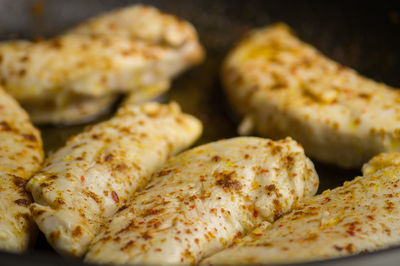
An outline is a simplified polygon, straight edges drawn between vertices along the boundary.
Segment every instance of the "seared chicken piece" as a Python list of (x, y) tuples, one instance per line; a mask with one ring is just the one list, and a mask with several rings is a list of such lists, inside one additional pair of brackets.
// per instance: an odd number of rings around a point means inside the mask
[(258, 228), (229, 248), (203, 261), (204, 264), (275, 264), (325, 259), (372, 251), (400, 244), (400, 153), (379, 154), (363, 167), (363, 176), (355, 179), (332, 191), (328, 190), (317, 196), (305, 199), (289, 214), (280, 219), (267, 229), (263, 228)]
[(198, 46), (196, 32), (192, 25), (185, 21), (177, 19), (175, 16), (163, 13), (153, 7), (141, 5), (133, 5), (133, 6), (117, 9), (90, 19), (79, 24), (65, 33), (68, 34), (81, 34), (101, 36), (118, 36), (128, 38), (134, 40), (140, 40), (151, 44), (155, 44), (170, 47), (179, 47), (190, 43), (195, 46)]
[(131, 199), (133, 192), (142, 187), (148, 182), (151, 175), (157, 169), (172, 155), (189, 146), (199, 137), (202, 127), (200, 122), (193, 117), (182, 113), (177, 104), (163, 105), (155, 103), (149, 103), (136, 106), (125, 106), (120, 109), (115, 117), (108, 121), (88, 128), (82, 133), (70, 139), (65, 146), (48, 158), (43, 169), (28, 182), (27, 189), (32, 193), (35, 203), (31, 205), (31, 211), (35, 221), (50, 243), (59, 253), (69, 256), (82, 256), (86, 251), (88, 244), (97, 233), (104, 222)]
[(135, 194), (132, 201), (121, 211), (111, 218), (91, 244), (85, 260), (94, 263), (130, 264), (139, 263), (162, 264), (197, 263), (202, 257), (213, 253), (229, 245), (233, 240), (265, 221), (272, 222), (290, 209), (296, 201), (308, 195), (314, 195), (318, 186), (318, 178), (312, 163), (304, 154), (302, 147), (290, 138), (276, 142), (265, 139), (250, 137), (243, 137), (215, 142), (195, 148), (171, 159), (162, 169), (153, 175), (152, 180), (144, 190)]
[(319, 161), (336, 164), (342, 167), (358, 167), (378, 153), (392, 151), (400, 151), (400, 91), (361, 76), (353, 70), (345, 67), (325, 57), (312, 47), (302, 42), (294, 36), (285, 25), (277, 25), (254, 31), (231, 52), (224, 64), (222, 74), (224, 86), (232, 104), (245, 119), (240, 129), (246, 135), (252, 129), (261, 136), (276, 138), (291, 136), (303, 145), (307, 154)]
[(32, 126), (26, 113), (13, 98), (6, 94), (2, 88), (0, 88), (0, 193), (0, 250), (12, 252), (22, 252), (26, 250), (31, 242), (35, 238), (36, 228), (30, 215), (29, 206), (31, 202), (31, 198), (24, 189), (25, 183), (38, 169), (43, 159), (43, 154), (41, 138), (39, 131)]
[[(14, 97), (27, 107), (35, 122), (41, 122), (72, 123), (87, 119), (106, 109), (119, 94), (145, 90), (156, 83), (171, 79), (188, 67), (198, 63), (203, 59), (203, 50), (199, 42), (194, 28), (188, 23), (149, 7), (134, 6), (107, 14), (94, 19), (52, 39), (36, 42), (21, 41), (3, 42), (0, 46), (0, 81)], [(153, 28), (151, 32), (143, 33), (142, 30)], [(86, 107), (83, 101), (90, 101)], [(42, 106), (40, 110), (36, 106)], [(57, 115), (48, 110), (54, 111)]]

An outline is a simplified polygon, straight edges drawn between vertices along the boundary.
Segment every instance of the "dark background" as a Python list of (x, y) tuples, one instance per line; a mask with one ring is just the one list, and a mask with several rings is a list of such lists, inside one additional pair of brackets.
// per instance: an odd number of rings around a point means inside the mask
[[(313, 45), (331, 58), (360, 72), (361, 74), (396, 87), (400, 87), (400, 9), (398, 4), (394, 5), (389, 1), (321, 1), (294, 0), (258, 1), (200, 0), (196, 1), (182, 0), (137, 1), (119, 0), (0, 0), (0, 40), (23, 38), (32, 39), (53, 36), (89, 17), (114, 8), (140, 2), (144, 4), (153, 5), (163, 10), (188, 20), (195, 26), (207, 51), (207, 57), (203, 64), (187, 72), (174, 81), (170, 92), (162, 98), (163, 102), (172, 99), (179, 102), (184, 111), (194, 114), (202, 120), (205, 126), (203, 136), (198, 144), (236, 135), (236, 127), (239, 122), (227, 104), (220, 87), (219, 76), (221, 61), (234, 43), (250, 29), (281, 21), (290, 25), (301, 39)], [(80, 265), (79, 261), (70, 261), (59, 257), (48, 245), (41, 234), (34, 248), (25, 256), (0, 253), (0, 266), (15, 263), (19, 265)], [(385, 265), (394, 264), (400, 260), (400, 247), (371, 254), (325, 262), (325, 265), (347, 264), (374, 265), (379, 261)], [(359, 173), (359, 169), (346, 170), (315, 162), (321, 180), (320, 191), (341, 185), (344, 180), (350, 180)], [(46, 152), (52, 151), (63, 145), (68, 137), (81, 131), (84, 126), (63, 127), (41, 126)], [(105, 120), (113, 114), (108, 114), (99, 120)]]

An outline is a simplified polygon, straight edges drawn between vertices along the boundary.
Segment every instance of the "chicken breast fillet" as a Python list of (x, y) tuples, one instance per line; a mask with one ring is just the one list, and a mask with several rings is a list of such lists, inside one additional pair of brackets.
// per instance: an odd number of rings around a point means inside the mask
[(400, 151), (400, 91), (363, 77), (354, 71), (328, 59), (312, 47), (302, 42), (293, 35), (287, 26), (279, 24), (254, 31), (234, 48), (225, 61), (222, 72), (223, 84), (230, 100), (237, 111), (245, 117), (241, 129), (243, 135), (253, 130), (259, 135), (278, 139), (289, 135), (304, 145), (306, 153), (319, 161), (336, 164), (342, 167), (359, 167), (379, 152)]
[(93, 241), (85, 258), (87, 262), (110, 264), (133, 264), (137, 263), (164, 264), (189, 264), (198, 262), (202, 257), (213, 253), (227, 246), (235, 239), (264, 221), (272, 222), (290, 209), (296, 201), (307, 195), (314, 195), (318, 186), (318, 178), (312, 163), (305, 155), (301, 146), (289, 138), (276, 142), (265, 139), (250, 137), (244, 137), (220, 141), (197, 147), (171, 159), (162, 169), (153, 175), (152, 180), (145, 189), (137, 193), (127, 207), (113, 216)]
[(28, 182), (27, 189), (32, 193), (35, 203), (31, 205), (31, 211), (35, 221), (51, 245), (61, 254), (71, 256), (82, 256), (86, 251), (88, 244), (98, 232), (101, 225), (120, 208), (130, 200), (134, 191), (144, 186), (149, 180), (151, 174), (161, 166), (169, 157), (192, 144), (200, 135), (202, 128), (201, 123), (193, 117), (182, 113), (177, 104), (163, 105), (155, 103), (148, 103), (137, 106), (126, 106), (120, 109), (115, 117), (110, 120), (92, 127), (87, 128), (84, 132), (70, 139), (65, 146), (49, 157), (42, 170)]
[(325, 259), (372, 251), (400, 244), (400, 153), (389, 153), (376, 156), (363, 167), (363, 176), (355, 179), (332, 191), (328, 190), (317, 196), (307, 198), (294, 208), (292, 212), (280, 219), (267, 229), (263, 228), (258, 228), (229, 248), (204, 260), (202, 264), (275, 264)]
[(7, 95), (1, 87), (0, 90), (0, 191), (0, 250), (12, 252), (24, 252), (35, 237), (36, 229), (28, 207), (31, 202), (31, 198), (24, 189), (25, 183), (38, 169), (43, 159), (43, 154), (41, 138), (39, 131), (32, 126), (26, 113), (11, 96)]
[(190, 42), (198, 46), (196, 32), (192, 25), (189, 22), (181, 20), (172, 15), (161, 12), (155, 8), (139, 4), (128, 7), (120, 8), (98, 16), (79, 24), (65, 33), (68, 34), (78, 34), (104, 36), (119, 36), (134, 40), (140, 40), (152, 44), (163, 45), (177, 48)]
[[(80, 25), (63, 34), (51, 39), (37, 42), (19, 41), (4, 42), (0, 44), (0, 81), (12, 95), (24, 105), (32, 115), (34, 122), (47, 122), (68, 123), (79, 122), (93, 116), (107, 108), (119, 94), (145, 90), (156, 83), (171, 79), (188, 67), (198, 63), (202, 60), (204, 52), (198, 40), (195, 29), (187, 22), (180, 20), (173, 16), (165, 14), (154, 8), (142, 6), (133, 6), (98, 17)], [(86, 108), (82, 111), (82, 104), (76, 106), (76, 100), (81, 102), (88, 99), (91, 108)], [(37, 108), (38, 105), (62, 114), (56, 116)], [(75, 112), (71, 111), (74, 107), (80, 109)], [(103, 100), (95, 105), (97, 99)], [(149, 33), (145, 29), (153, 29)], [(78, 111), (81, 116), (75, 116)]]

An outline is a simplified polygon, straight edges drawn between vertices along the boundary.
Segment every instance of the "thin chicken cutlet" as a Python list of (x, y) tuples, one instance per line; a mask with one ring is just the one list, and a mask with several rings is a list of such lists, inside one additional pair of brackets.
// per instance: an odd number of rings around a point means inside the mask
[(90, 242), (98, 233), (100, 228), (117, 210), (125, 205), (132, 197), (134, 192), (142, 187), (150, 180), (151, 174), (155, 171), (172, 155), (191, 145), (201, 135), (202, 127), (200, 121), (189, 115), (182, 113), (178, 105), (174, 103), (167, 105), (150, 102), (138, 106), (126, 104), (117, 112), (115, 117), (107, 121), (88, 128), (82, 133), (71, 138), (64, 147), (60, 149), (48, 158), (43, 168), (27, 183), (27, 188), (32, 194), (35, 202), (31, 207), (33, 218), (52, 246), (62, 255), (78, 257), (84, 255)]
[(400, 245), (400, 153), (385, 153), (377, 156), (363, 166), (363, 176), (355, 178), (352, 182), (345, 182), (343, 186), (332, 190), (328, 190), (317, 196), (304, 199), (288, 214), (277, 221), (269, 227), (256, 229), (247, 236), (239, 240), (231, 247), (204, 260), (203, 264), (223, 265), (228, 264), (274, 264), (301, 262), (339, 257), (368, 252), (393, 246)]
[(304, 197), (315, 193), (318, 186), (318, 178), (312, 163), (304, 154), (302, 147), (290, 138), (276, 142), (266, 139), (251, 137), (242, 137), (219, 141), (200, 146), (185, 152), (171, 159), (157, 172), (153, 174), (152, 181), (141, 191), (136, 193), (129, 204), (109, 220), (92, 242), (85, 258), (86, 262), (109, 264), (194, 264), (204, 257), (230, 245), (234, 239), (245, 234), (259, 224), (272, 222), (291, 209), (296, 202)]
[(224, 62), (222, 73), (222, 80), (228, 97), (235, 108), (244, 119), (240, 129), (242, 134), (247, 134), (253, 131), (262, 136), (277, 139), (290, 136), (300, 142), (309, 156), (323, 162), (335, 164), (342, 167), (359, 167), (373, 156), (382, 152), (400, 151), (400, 91), (383, 84), (361, 76), (353, 70), (343, 66), (325, 57), (314, 48), (295, 37), (287, 26), (279, 24), (253, 31), (232, 50)]

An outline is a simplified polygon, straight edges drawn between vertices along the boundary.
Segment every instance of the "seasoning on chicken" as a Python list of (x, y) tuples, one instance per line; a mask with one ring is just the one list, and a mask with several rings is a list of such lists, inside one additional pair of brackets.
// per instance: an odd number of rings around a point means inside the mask
[(36, 234), (36, 227), (30, 215), (29, 206), (31, 202), (31, 198), (24, 189), (25, 183), (38, 169), (43, 159), (43, 154), (41, 138), (39, 131), (32, 126), (26, 113), (11, 96), (7, 95), (1, 87), (0, 90), (0, 191), (0, 250), (12, 252), (22, 252), (26, 250), (35, 238)]
[(32, 214), (35, 221), (50, 243), (59, 253), (69, 256), (82, 256), (86, 251), (88, 244), (97, 233), (104, 222), (131, 199), (134, 191), (144, 186), (149, 180), (151, 174), (161, 166), (169, 157), (192, 144), (200, 135), (202, 128), (201, 123), (193, 117), (182, 113), (177, 104), (163, 105), (155, 103), (148, 103), (136, 106), (125, 106), (120, 109), (115, 117), (108, 121), (88, 128), (82, 133), (70, 139), (65, 146), (49, 157), (42, 170), (28, 182), (27, 189), (32, 192), (35, 203), (31, 205)]
[(169, 47), (179, 47), (190, 44), (198, 48), (196, 32), (192, 25), (188, 21), (181, 20), (172, 15), (161, 12), (153, 7), (142, 5), (131, 5), (133, 6), (117, 9), (90, 19), (79, 24), (65, 33), (68, 34), (77, 34), (99, 36), (115, 36), (124, 37), (133, 40), (142, 41), (150, 44), (154, 44)]
[(199, 63), (203, 57), (203, 49), (200, 44), (195, 30), (189, 23), (163, 13), (154, 8), (142, 6), (133, 6), (105, 14), (80, 25), (63, 34), (47, 40), (35, 42), (23, 41), (9, 41), (0, 44), (0, 81), (7, 90), (11, 94), (27, 108), (36, 123), (72, 123), (81, 122), (93, 117), (107, 109), (119, 94), (144, 90), (161, 81), (169, 80), (190, 66)]
[(114, 215), (92, 242), (85, 259), (92, 263), (133, 264), (138, 263), (163, 264), (196, 263), (203, 257), (213, 253), (227, 246), (234, 240), (264, 221), (272, 222), (290, 209), (296, 201), (307, 195), (314, 195), (318, 186), (318, 179), (312, 163), (305, 155), (301, 146), (289, 138), (276, 142), (270, 140), (252, 137), (243, 137), (220, 141), (197, 147), (171, 159), (162, 169), (153, 175), (153, 179), (144, 190), (137, 192), (126, 208)]
[(400, 151), (400, 91), (361, 76), (353, 70), (343, 66), (325, 57), (315, 49), (296, 38), (285, 25), (280, 24), (254, 31), (234, 48), (224, 63), (222, 74), (225, 89), (234, 107), (245, 118), (241, 128), (242, 134), (247, 134), (252, 130), (262, 136), (276, 138), (290, 136), (304, 145), (306, 153), (317, 160), (338, 165), (342, 167), (358, 167), (378, 153), (392, 151)]
[(380, 154), (363, 166), (363, 176), (355, 179), (334, 190), (328, 190), (317, 196), (305, 199), (288, 214), (273, 224), (268, 229), (258, 228), (229, 248), (205, 260), (203, 264), (275, 264), (315, 260), (346, 256), (353, 254), (368, 252), (400, 244), (400, 153)]

